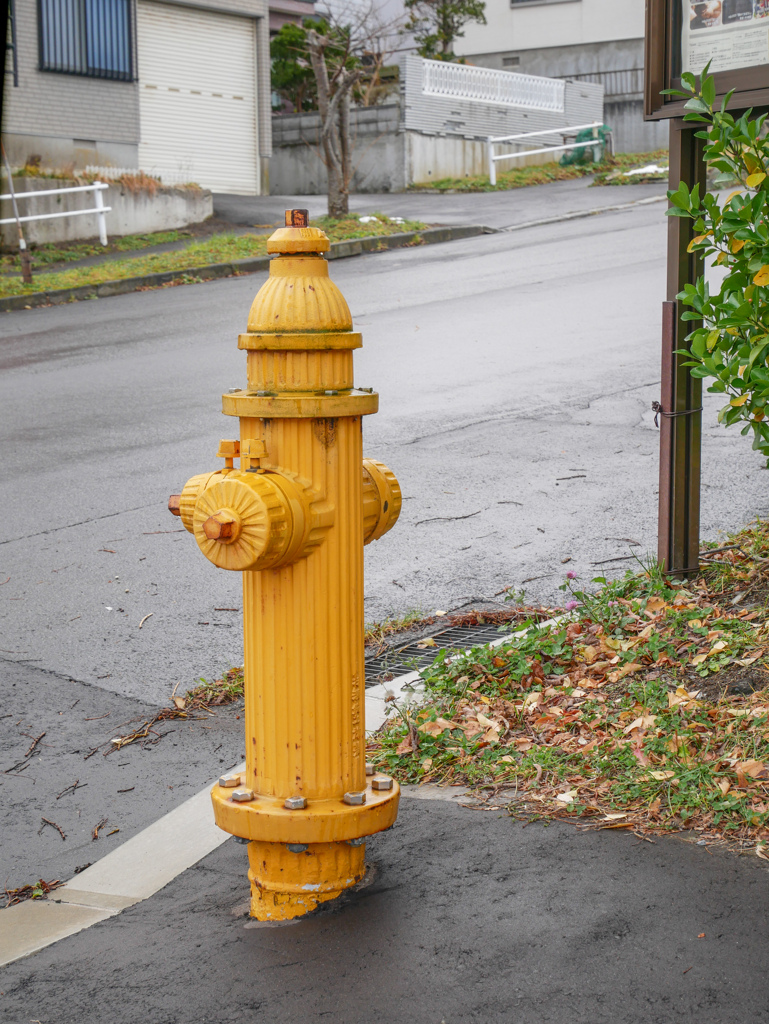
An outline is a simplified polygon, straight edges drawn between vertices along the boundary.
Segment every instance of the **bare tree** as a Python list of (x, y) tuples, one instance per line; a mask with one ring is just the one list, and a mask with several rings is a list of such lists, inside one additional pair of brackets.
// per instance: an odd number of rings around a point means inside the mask
[(320, 143), (328, 178), (328, 215), (337, 218), (348, 214), (349, 189), (353, 173), (350, 115), (351, 102), (355, 99), (367, 105), (376, 95), (373, 85), (386, 62), (398, 45), (399, 34), (405, 20), (403, 13), (387, 19), (382, 17), (376, 0), (338, 0), (324, 15), (323, 22), (308, 28), (307, 41), (310, 60), (317, 87), (317, 100), (321, 120)]

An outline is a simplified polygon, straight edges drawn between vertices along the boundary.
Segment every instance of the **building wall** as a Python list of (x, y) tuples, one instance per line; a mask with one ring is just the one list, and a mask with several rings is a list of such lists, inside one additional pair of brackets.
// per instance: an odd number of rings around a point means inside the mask
[[(400, 131), (400, 104), (351, 109), (351, 125), (354, 151), (353, 162), (355, 169), (350, 191), (363, 192), (401, 192), (407, 185), (404, 133)], [(320, 155), (320, 115), (312, 112), (301, 114), (281, 114), (273, 116), (273, 153), (269, 170), (271, 193), (280, 195), (299, 194), (324, 194), (327, 189), (327, 172)]]
[(604, 122), (613, 129), (616, 147), (619, 152), (642, 152), (667, 147), (668, 141), (667, 126), (661, 122), (644, 122), (643, 117), (644, 31), (644, 0), (534, 0), (530, 3), (511, 4), (509, 0), (487, 0), (487, 26), (468, 26), (465, 35), (456, 48), (469, 62), (482, 66), (548, 77), (569, 78), (603, 84), (605, 92)]
[[(16, 0), (18, 89), (13, 84), (11, 59), (6, 60), (6, 86), (2, 130), (7, 154), (12, 166), (23, 166), (30, 157), (39, 157), (42, 168), (82, 170), (89, 164), (138, 168), (138, 144), (140, 140), (139, 83), (38, 71), (37, 3), (33, 0)], [(267, 181), (267, 164), (272, 150), (268, 10), (268, 0), (164, 0), (185, 7), (215, 10), (256, 19), (256, 49), (259, 151), (263, 181)]]
[(9, 160), (16, 165), (23, 164), (30, 155), (41, 155), (43, 166), (61, 166), (60, 161), (78, 166), (93, 163), (114, 162), (119, 155), (121, 164), (135, 164), (139, 130), (138, 88), (135, 82), (113, 81), (37, 70), (38, 56), (37, 5), (33, 0), (17, 0), (15, 5), (18, 73), (19, 86), (14, 88), (10, 60), (6, 64), (5, 109), (3, 113), (3, 129)]
[(644, 0), (535, 0), (531, 2), (511, 4), (509, 0), (486, 0), (486, 25), (472, 24), (465, 26), (463, 38), (456, 41), (455, 50), (459, 55), (472, 55), (493, 52), (499, 50), (517, 52), (521, 50), (548, 48), (630, 39), (644, 38)]

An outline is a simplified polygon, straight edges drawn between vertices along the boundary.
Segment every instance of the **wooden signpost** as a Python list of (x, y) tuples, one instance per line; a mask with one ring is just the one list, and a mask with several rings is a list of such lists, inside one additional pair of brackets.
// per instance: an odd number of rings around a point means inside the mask
[[(694, 137), (700, 126), (683, 120), (685, 99), (663, 95), (665, 89), (680, 88), (682, 72), (701, 73), (708, 61), (715, 78), (719, 104), (726, 93), (735, 89), (728, 110), (739, 114), (748, 108), (769, 109), (769, 0), (646, 0), (645, 77), (645, 120), (670, 119), (670, 189), (676, 189), (682, 180), (690, 189), (698, 182), (703, 195), (707, 186), (703, 140)], [(686, 357), (675, 353), (695, 324), (680, 321), (683, 310), (676, 297), (687, 283), (694, 283), (704, 270), (700, 254), (687, 252), (694, 233), (691, 219), (671, 216), (668, 228), (667, 298), (663, 306), (661, 395), (658, 405), (660, 432), (660, 465), (658, 557), (668, 574), (682, 576), (695, 575), (699, 564), (700, 480), (702, 415), (702, 380), (692, 377), (684, 364)]]

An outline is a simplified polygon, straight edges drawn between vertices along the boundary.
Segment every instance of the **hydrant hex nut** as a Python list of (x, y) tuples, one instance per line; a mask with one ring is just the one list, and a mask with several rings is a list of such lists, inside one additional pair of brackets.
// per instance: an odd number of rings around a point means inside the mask
[(230, 773), (220, 776), (218, 782), (219, 786), (225, 788), (234, 788), (240, 785), (241, 779), (240, 773)]
[(289, 797), (284, 802), (284, 807), (289, 810), (298, 810), (305, 809), (307, 805), (307, 800), (303, 797), (296, 796), (298, 797)]
[(386, 776), (377, 776), (373, 778), (371, 783), (372, 789), (379, 791), (385, 791), (393, 789), (393, 779)]
[(303, 853), (307, 852), (308, 848), (308, 844), (287, 843), (287, 848), (290, 852), (295, 853)]
[(255, 796), (253, 790), (246, 788), (237, 788), (232, 791), (231, 798), (232, 800), (238, 803), (246, 803), (254, 800)]
[(346, 804), (352, 806), (360, 806), (366, 803), (366, 790), (362, 791), (358, 791), (348, 792), (344, 794), (343, 801)]
[(238, 516), (227, 509), (221, 509), (211, 516), (203, 523), (203, 531), (209, 540), (228, 542), (236, 539), (239, 532), (240, 521)]
[(373, 764), (368, 761), (365, 766), (365, 770), (366, 776), (370, 776), (375, 774), (375, 768)]

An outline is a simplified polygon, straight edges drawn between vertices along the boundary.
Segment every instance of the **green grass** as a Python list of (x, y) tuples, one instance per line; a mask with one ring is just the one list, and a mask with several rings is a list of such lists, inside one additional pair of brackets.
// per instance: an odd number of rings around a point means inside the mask
[[(189, 232), (174, 230), (140, 235), (130, 235), (111, 239), (107, 247), (94, 242), (45, 243), (35, 246), (30, 250), (35, 268), (47, 267), (54, 264), (71, 262), (106, 253), (116, 253), (138, 251), (148, 247), (175, 242), (191, 236)], [(17, 253), (9, 254), (0, 255), (0, 269), (4, 272), (11, 270), (21, 273), (19, 258)]]
[(633, 183), (633, 179), (621, 178), (610, 182), (606, 179), (613, 173), (655, 162), (667, 163), (668, 155), (667, 149), (647, 153), (617, 154), (614, 159), (607, 159), (598, 164), (590, 163), (563, 167), (558, 163), (550, 163), (538, 166), (515, 167), (498, 171), (497, 186), (491, 186), (487, 175), (470, 176), (463, 178), (447, 178), (432, 182), (423, 182), (412, 186), (412, 190), (421, 190), (475, 192), (501, 191), (542, 184), (554, 181), (575, 179), (591, 175), (596, 175), (595, 185)]
[[(201, 266), (266, 255), (268, 235), (235, 234), (220, 234), (191, 244), (184, 249), (163, 253), (155, 253), (123, 259), (110, 260), (88, 267), (79, 267), (48, 273), (35, 273), (32, 285), (24, 285), (20, 277), (0, 277), (0, 296), (23, 295), (41, 291), (53, 291), (142, 276), (146, 274), (173, 271), (181, 272)], [(333, 241), (375, 236), (387, 236), (403, 232), (423, 229), (426, 225), (417, 221), (408, 221), (398, 224), (381, 215), (382, 219), (363, 225), (355, 215), (341, 219), (319, 218), (317, 223)]]

